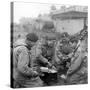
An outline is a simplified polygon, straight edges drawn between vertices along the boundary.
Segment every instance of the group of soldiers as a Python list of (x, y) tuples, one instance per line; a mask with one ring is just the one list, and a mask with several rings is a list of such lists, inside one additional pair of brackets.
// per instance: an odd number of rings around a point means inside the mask
[(39, 38), (38, 37), (35, 33), (31, 33), (27, 34), (25, 39), (20, 39), (15, 42), (13, 46), (13, 68), (13, 86), (14, 88), (31, 87), (49, 86), (56, 85), (63, 85), (80, 84), (85, 84), (88, 82), (87, 79), (87, 48), (86, 44), (87, 38), (84, 32), (84, 36), (79, 39), (74, 38), (76, 37), (71, 38), (66, 36), (65, 33), (63, 34), (61, 39), (57, 40), (47, 40), (45, 37)]

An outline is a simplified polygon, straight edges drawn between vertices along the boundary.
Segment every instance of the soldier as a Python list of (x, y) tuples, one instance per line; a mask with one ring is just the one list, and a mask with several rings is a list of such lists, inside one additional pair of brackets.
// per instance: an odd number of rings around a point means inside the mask
[(64, 80), (60, 80), (64, 77), (61, 76), (65, 76), (67, 72), (68, 68), (69, 67), (71, 58), (70, 59), (69, 54), (73, 53), (72, 52), (72, 49), (69, 43), (69, 39), (68, 38), (65, 38), (61, 39), (61, 40), (57, 42), (55, 52), (55, 58), (54, 63), (58, 71), (58, 76), (59, 84), (65, 84)]
[[(47, 42), (46, 45), (43, 46), (44, 48), (41, 49), (43, 50), (44, 53), (43, 54), (45, 58), (46, 57), (48, 59), (49, 62), (52, 62), (52, 60), (54, 55), (54, 41), (51, 40), (47, 40)], [(46, 52), (44, 52), (45, 50)], [(43, 49), (44, 49), (44, 50)]]
[[(39, 40), (38, 40), (35, 46), (32, 47), (31, 52), (31, 56), (32, 60), (31, 63), (31, 67), (38, 67), (39, 66), (40, 68), (40, 64), (42, 66), (47, 66), (45, 65), (50, 66), (51, 66), (50, 62), (48, 60), (43, 54), (43, 49), (42, 51), (43, 46), (46, 42), (47, 41), (43, 41), (43, 39)], [(44, 51), (45, 53), (45, 48)]]
[(76, 47), (76, 51), (73, 53), (75, 53), (71, 61), (71, 65), (68, 70), (67, 73), (67, 78), (68, 84), (86, 84), (87, 82), (87, 57), (85, 53), (86, 53), (86, 47), (85, 46), (86, 42), (85, 44), (85, 39), (82, 39), (82, 36), (80, 41), (79, 39), (77, 46)]
[(14, 43), (13, 54), (13, 81), (14, 79), (13, 83), (14, 87), (13, 85), (14, 88), (25, 87), (29, 87), (42, 86), (43, 84), (41, 80), (38, 75), (37, 71), (32, 68), (31, 65), (30, 51), (32, 46), (35, 45), (36, 41), (37, 43), (38, 38), (36, 34), (32, 33), (26, 35), (26, 39), (22, 39), (18, 40)]
[(53, 86), (51, 85), (56, 85), (57, 81), (57, 73), (56, 72), (58, 71), (55, 71), (56, 69), (52, 62), (54, 58), (54, 42), (56, 41), (48, 40), (47, 39), (47, 43), (43, 46), (42, 51), (43, 56), (51, 63), (51, 66), (48, 66), (48, 69), (54, 71), (54, 72), (45, 73), (45, 76), (43, 77), (44, 79), (43, 80), (45, 81), (46, 85)]
[[(38, 67), (39, 75), (41, 72), (40, 78), (44, 81), (44, 85), (53, 85), (52, 82), (53, 82), (52, 79), (53, 74), (52, 74), (51, 70), (53, 66), (52, 65), (52, 60), (54, 51), (53, 50), (53, 42), (51, 41), (46, 41), (46, 40), (41, 38), (41, 40), (38, 40), (37, 45), (36, 43), (36, 47), (35, 45), (32, 49), (32, 55), (31, 55), (33, 59), (32, 58), (32, 62), (31, 66), (34, 67)], [(33, 50), (35, 50), (35, 52), (34, 54)], [(37, 54), (36, 56), (35, 54), (36, 52)]]

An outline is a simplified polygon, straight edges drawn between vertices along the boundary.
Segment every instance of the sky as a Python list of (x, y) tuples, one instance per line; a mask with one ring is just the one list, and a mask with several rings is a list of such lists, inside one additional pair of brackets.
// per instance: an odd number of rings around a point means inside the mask
[[(39, 3), (34, 2), (36, 3), (26, 2), (14, 2), (14, 15), (13, 19), (14, 17), (14, 22), (17, 23), (19, 23), (19, 20), (24, 17), (27, 18), (31, 18), (29, 17), (34, 18), (35, 18), (40, 14), (48, 14), (50, 11), (50, 7), (53, 5), (55, 5), (57, 9), (61, 9), (59, 8), (64, 5), (59, 4), (61, 5), (57, 4), (43, 3), (41, 3), (37, 2)], [(67, 4), (66, 4), (65, 3), (66, 7), (71, 6)]]
[[(50, 8), (52, 4), (46, 4), (34, 3), (30, 3), (18, 2), (14, 2), (14, 22), (19, 23), (19, 20), (23, 17), (29, 17), (34, 18), (38, 16), (40, 14), (49, 13), (50, 12)], [(57, 9), (59, 9), (61, 5), (55, 5)]]

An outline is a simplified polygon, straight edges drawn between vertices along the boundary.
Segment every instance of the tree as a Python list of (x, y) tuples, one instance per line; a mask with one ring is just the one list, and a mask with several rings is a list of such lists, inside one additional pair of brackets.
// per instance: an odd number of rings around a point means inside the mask
[(41, 17), (43, 15), (39, 14), (38, 17)]
[(56, 6), (54, 5), (52, 5), (51, 8), (52, 12), (54, 10), (56, 10)]
[(62, 5), (60, 9), (64, 11), (66, 10), (66, 6), (64, 4), (63, 7)]
[(31, 32), (35, 30), (36, 21), (32, 18), (21, 18), (20, 21), (20, 23), (25, 32)]

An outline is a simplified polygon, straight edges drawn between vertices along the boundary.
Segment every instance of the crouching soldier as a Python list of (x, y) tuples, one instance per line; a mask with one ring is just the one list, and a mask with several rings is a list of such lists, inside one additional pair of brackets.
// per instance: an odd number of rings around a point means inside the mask
[(14, 79), (13, 84), (14, 86), (12, 87), (17, 88), (22, 87), (20, 88), (25, 87), (31, 87), (42, 86), (42, 82), (38, 75), (37, 71), (35, 71), (32, 67), (31, 69), (31, 64), (30, 51), (32, 46), (37, 42), (38, 38), (36, 35), (37, 34), (29, 33), (31, 34), (27, 34), (25, 41), (24, 39), (16, 41), (14, 45), (13, 54), (13, 81)]
[[(41, 79), (43, 80), (44, 85), (49, 85), (50, 81), (49, 81), (50, 77), (49, 77), (49, 73), (50, 73), (50, 68), (52, 67), (52, 65), (48, 58), (45, 57), (46, 55), (44, 56), (44, 54), (47, 54), (47, 53), (45, 53), (47, 51), (47, 49), (46, 50), (44, 46), (46, 44), (46, 41), (43, 39), (37, 41), (36, 45), (33, 46), (31, 50), (31, 67), (37, 70), (36, 71), (38, 71), (39, 74)], [(44, 50), (43, 50), (44, 49)], [(47, 75), (48, 75), (48, 76)], [(49, 78), (48, 77), (49, 77)]]
[(69, 42), (69, 39), (68, 39), (64, 38), (66, 39), (61, 39), (61, 40), (57, 42), (55, 52), (55, 58), (54, 63), (57, 69), (58, 73), (58, 83), (59, 85), (63, 84), (61, 85), (65, 84), (65, 82), (64, 78), (67, 72), (68, 68), (70, 64), (71, 58), (70, 59), (69, 55), (72, 51), (72, 47), (71, 49)]
[(51, 63), (49, 62), (47, 58), (46, 58), (41, 54), (43, 53), (42, 50), (43, 45), (44, 41), (42, 40), (38, 40), (36, 44), (32, 47), (30, 53), (32, 54), (30, 56), (32, 60), (31, 61), (31, 67), (35, 68), (40, 67), (44, 66), (43, 67), (49, 66), (50, 67), (51, 67)]
[(85, 40), (79, 40), (79, 41), (76, 47), (77, 49), (74, 56), (73, 57), (71, 62), (71, 66), (70, 66), (68, 71), (67, 72), (67, 84), (86, 84), (87, 82), (87, 56), (85, 50), (87, 48), (83, 47), (85, 46)]

